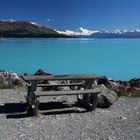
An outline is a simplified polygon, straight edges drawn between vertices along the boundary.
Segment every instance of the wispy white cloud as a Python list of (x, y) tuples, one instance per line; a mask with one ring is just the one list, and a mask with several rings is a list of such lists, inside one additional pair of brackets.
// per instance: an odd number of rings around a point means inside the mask
[(56, 20), (48, 18), (47, 18), (46, 21), (48, 22), (52, 22)]
[(6, 20), (0, 20), (0, 21), (5, 22), (16, 22), (16, 20), (14, 19), (8, 19)]
[(69, 30), (61, 31), (55, 30), (59, 33), (60, 33), (68, 35), (87, 35), (87, 36), (97, 32), (99, 31), (96, 31), (90, 30), (80, 27), (78, 31), (73, 31)]

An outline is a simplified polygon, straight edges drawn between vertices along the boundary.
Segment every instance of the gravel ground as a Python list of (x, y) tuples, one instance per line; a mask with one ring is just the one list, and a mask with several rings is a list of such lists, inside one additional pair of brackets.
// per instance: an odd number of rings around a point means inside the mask
[(23, 107), (23, 104), (25, 101), (26, 90), (20, 90), (20, 92), (17, 90), (0, 90), (0, 139), (3, 140), (140, 140), (140, 98), (121, 97), (114, 105), (107, 109), (100, 109), (98, 108), (94, 111), (90, 112), (86, 112), (85, 109), (79, 107), (73, 102), (77, 99), (74, 97), (55, 97), (45, 98), (39, 99), (41, 100), (40, 109), (40, 115), (37, 117), (29, 117)]

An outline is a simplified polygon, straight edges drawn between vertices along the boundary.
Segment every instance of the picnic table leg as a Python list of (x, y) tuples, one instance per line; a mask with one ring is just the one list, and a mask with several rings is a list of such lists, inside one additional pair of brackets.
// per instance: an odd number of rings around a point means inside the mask
[(36, 84), (33, 80), (33, 82), (31, 82), (31, 87), (28, 87), (27, 98), (27, 110), (29, 114), (33, 115), (37, 115), (38, 114), (39, 102), (39, 101), (36, 96), (34, 92), (35, 90), (36, 92)]
[[(83, 97), (81, 99), (78, 97), (77, 96), (78, 100), (78, 104), (79, 103), (83, 106), (89, 111), (95, 110), (98, 102), (98, 98), (97, 93), (93, 93), (95, 94), (83, 94)], [(94, 82), (93, 80), (85, 80), (85, 87), (83, 88), (88, 89), (92, 89), (92, 86)]]

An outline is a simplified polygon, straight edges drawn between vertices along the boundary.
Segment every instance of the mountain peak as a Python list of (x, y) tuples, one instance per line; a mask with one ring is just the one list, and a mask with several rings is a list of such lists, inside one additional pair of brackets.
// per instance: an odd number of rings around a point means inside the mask
[(69, 30), (61, 31), (55, 30), (59, 33), (62, 33), (67, 35), (76, 36), (88, 36), (94, 33), (99, 32), (97, 31), (89, 30), (85, 28), (81, 27), (77, 30), (79, 31), (75, 31)]

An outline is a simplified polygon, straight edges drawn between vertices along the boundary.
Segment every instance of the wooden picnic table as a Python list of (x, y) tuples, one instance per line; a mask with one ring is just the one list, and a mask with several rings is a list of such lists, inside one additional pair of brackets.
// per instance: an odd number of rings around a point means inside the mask
[[(38, 97), (43, 96), (53, 96), (72, 95), (77, 95), (78, 103), (82, 104), (85, 107), (89, 110), (93, 110), (95, 109), (98, 102), (98, 98), (97, 94), (98, 94), (101, 92), (97, 89), (95, 89), (91, 86), (95, 83), (94, 82), (99, 80), (100, 79), (105, 79), (105, 77), (103, 76), (97, 76), (93, 74), (82, 74), (78, 75), (22, 75), (21, 78), (26, 82), (28, 87), (27, 94), (27, 98), (28, 112), (34, 115), (37, 115), (39, 106), (39, 102)], [(76, 89), (61, 91), (53, 90), (53, 88), (52, 89), (51, 91), (43, 91), (37, 92), (36, 89), (37, 87), (65, 87), (63, 86), (73, 87), (77, 87)], [(60, 83), (49, 83), (49, 81), (61, 81)], [(80, 89), (82, 86), (84, 90), (80, 90)], [(80, 98), (80, 95), (82, 95), (82, 98)], [(62, 81), (63, 81), (67, 81), (63, 83)], [(46, 82), (47, 80), (47, 84)]]

